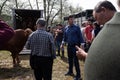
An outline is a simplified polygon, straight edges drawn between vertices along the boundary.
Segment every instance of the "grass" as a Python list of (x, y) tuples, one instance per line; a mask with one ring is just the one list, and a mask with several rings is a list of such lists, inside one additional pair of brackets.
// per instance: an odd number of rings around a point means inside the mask
[[(29, 65), (29, 55), (21, 55), (19, 56), (21, 60), (20, 66), (16, 67), (13, 67), (12, 60), (10, 52), (4, 51), (0, 51), (0, 80), (35, 80), (34, 77), (33, 71), (31, 69)], [(53, 76), (52, 80), (73, 80), (73, 77), (69, 76), (65, 76), (63, 75), (67, 72), (68, 68), (67, 57), (63, 59), (60, 58), (62, 57), (56, 57), (58, 58), (54, 60), (53, 68), (53, 72), (52, 76)], [(80, 61), (81, 65), (80, 64), (81, 70), (82, 78), (83, 76), (84, 62)], [(75, 70), (74, 68), (74, 72), (75, 74)], [(66, 53), (65, 56), (67, 56)]]

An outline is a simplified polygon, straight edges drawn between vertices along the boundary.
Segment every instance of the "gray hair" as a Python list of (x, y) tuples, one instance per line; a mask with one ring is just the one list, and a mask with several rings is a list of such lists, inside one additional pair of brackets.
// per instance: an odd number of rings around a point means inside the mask
[(38, 18), (37, 22), (36, 20), (36, 26), (38, 24), (42, 27), (43, 27), (47, 24), (46, 23), (45, 19), (41, 18)]

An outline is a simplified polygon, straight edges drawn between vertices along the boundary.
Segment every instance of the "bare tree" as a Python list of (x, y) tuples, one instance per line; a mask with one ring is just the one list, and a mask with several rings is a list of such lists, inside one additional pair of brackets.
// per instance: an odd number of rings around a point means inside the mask
[(30, 8), (33, 9), (32, 5), (31, 4), (30, 0), (28, 0)]
[(37, 9), (39, 10), (38, 1), (39, 0), (36, 0)]
[[(13, 8), (15, 8), (22, 9), (20, 8), (25, 9), (34, 9), (36, 5), (36, 7), (39, 11), (40, 7), (39, 5), (41, 5), (42, 3), (44, 10), (44, 18), (46, 19), (47, 23), (46, 29), (50, 24), (51, 26), (53, 22), (54, 24), (54, 20), (56, 20), (58, 18), (59, 23), (63, 21), (62, 20), (63, 18), (61, 17), (67, 16), (71, 14), (73, 14), (79, 11), (79, 13), (81, 9), (80, 7), (78, 8), (74, 8), (74, 7), (69, 5), (67, 2), (67, 0), (61, 0), (63, 1), (59, 0), (42, 0), (42, 2), (41, 4), (40, 0), (35, 0), (37, 1), (33, 4), (29, 1), (31, 0), (27, 0), (27, 2), (24, 1), (23, 3), (21, 0), (0, 0), (4, 2), (1, 3), (0, 10), (0, 15), (4, 6), (4, 10), (3, 11), (9, 14), (10, 13), (10, 9)], [(6, 2), (8, 1), (9, 3), (7, 4)]]
[[(44, 16), (47, 22), (47, 26), (45, 27), (48, 27), (48, 25), (52, 25), (53, 22), (55, 17), (58, 15), (59, 15), (59, 14), (61, 10), (61, 3), (60, 5), (61, 0), (43, 0), (43, 5), (44, 3), (43, 7), (44, 5)], [(62, 5), (64, 3), (63, 1)], [(63, 0), (65, 1), (67, 0)]]
[[(47, 16), (46, 17), (47, 25), (48, 27), (50, 17), (53, 7), (55, 3), (54, 1), (56, 0), (53, 0), (52, 4), (50, 5), (51, 0), (46, 1), (48, 2), (47, 5), (48, 3), (47, 7), (48, 5), (47, 10)], [(51, 9), (50, 11), (50, 7), (51, 5)]]
[(62, 24), (62, 11), (63, 7), (62, 9), (63, 4), (62, 6), (62, 0), (61, 0), (60, 4), (61, 12), (61, 16), (60, 14), (61, 21), (60, 21)]
[(18, 9), (18, 4), (17, 0), (15, 0), (15, 4), (17, 9)]
[(3, 2), (2, 3), (0, 6), (0, 16), (1, 16), (3, 8), (8, 0), (6, 0)]
[(63, 14), (62, 12), (63, 16), (65, 16), (72, 15), (76, 13), (78, 13), (82, 11), (82, 7), (78, 6), (77, 7), (73, 7), (73, 6), (66, 3), (63, 5)]
[(53, 16), (51, 20), (51, 24), (52, 24), (56, 16), (60, 13), (61, 9), (59, 9), (59, 11)]
[(44, 17), (46, 20), (46, 0), (43, 0), (43, 4), (44, 10)]

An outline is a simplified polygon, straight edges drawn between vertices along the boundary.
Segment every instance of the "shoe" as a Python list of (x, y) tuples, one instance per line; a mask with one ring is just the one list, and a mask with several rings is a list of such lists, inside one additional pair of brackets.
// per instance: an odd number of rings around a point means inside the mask
[(79, 77), (75, 77), (74, 80), (81, 80), (83, 79)]
[(67, 76), (74, 76), (74, 74), (69, 72), (68, 72), (64, 75)]

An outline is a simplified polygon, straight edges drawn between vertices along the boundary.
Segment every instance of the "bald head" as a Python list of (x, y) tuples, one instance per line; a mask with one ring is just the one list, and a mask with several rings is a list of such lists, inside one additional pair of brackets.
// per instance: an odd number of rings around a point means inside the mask
[(112, 3), (108, 1), (101, 1), (95, 6), (94, 11), (98, 12), (102, 11), (102, 9), (103, 7), (107, 9), (112, 11), (116, 11), (116, 9)]
[(111, 19), (116, 11), (116, 9), (112, 3), (108, 1), (100, 1), (95, 7), (93, 11), (93, 17), (97, 20), (100, 25), (103, 25), (104, 24)]

